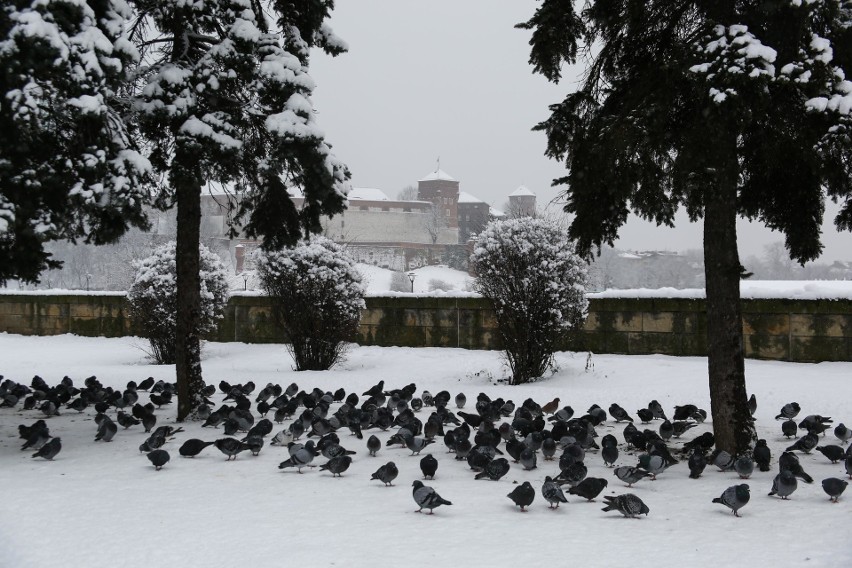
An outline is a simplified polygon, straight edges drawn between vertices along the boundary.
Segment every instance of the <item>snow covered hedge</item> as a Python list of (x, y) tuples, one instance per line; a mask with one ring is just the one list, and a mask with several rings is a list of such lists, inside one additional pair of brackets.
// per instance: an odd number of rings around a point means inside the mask
[(268, 252), (261, 256), (258, 263), (258, 273), (262, 288), (274, 302), (273, 312), (277, 322), (285, 331), (289, 349), (294, 358), (297, 370), (327, 370), (341, 359), (347, 343), (353, 339), (357, 331), (364, 303), (365, 288), (354, 261), (347, 255), (343, 247), (324, 237), (314, 236), (309, 240), (303, 241), (294, 248)]
[[(175, 347), (177, 304), (176, 257), (176, 243), (172, 241), (157, 248), (150, 257), (134, 262), (136, 275), (127, 295), (130, 306), (130, 316), (135, 326), (150, 343), (152, 356), (160, 364), (175, 364)], [(228, 301), (228, 285), (226, 271), (219, 257), (204, 245), (200, 245), (201, 314), (198, 335), (214, 331), (218, 320), (222, 318)]]
[(512, 373), (511, 384), (520, 384), (542, 376), (552, 364), (552, 356), (565, 332), (580, 326), (586, 317), (588, 306), (585, 290), (587, 275), (587, 264), (575, 251), (566, 231), (546, 220), (526, 217), (490, 223), (477, 239), (471, 261), (478, 278), (474, 284), (474, 290), (490, 300), (494, 308), (505, 352)]

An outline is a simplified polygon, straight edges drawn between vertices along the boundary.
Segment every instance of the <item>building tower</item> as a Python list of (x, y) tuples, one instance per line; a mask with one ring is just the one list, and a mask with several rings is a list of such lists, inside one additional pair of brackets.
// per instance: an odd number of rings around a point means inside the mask
[(536, 195), (526, 187), (522, 185), (509, 195), (509, 203), (510, 209), (509, 213), (510, 217), (523, 217), (534, 216), (536, 211)]
[(439, 168), (418, 181), (418, 200), (432, 202), (446, 221), (448, 228), (458, 228), (458, 214), (459, 182)]

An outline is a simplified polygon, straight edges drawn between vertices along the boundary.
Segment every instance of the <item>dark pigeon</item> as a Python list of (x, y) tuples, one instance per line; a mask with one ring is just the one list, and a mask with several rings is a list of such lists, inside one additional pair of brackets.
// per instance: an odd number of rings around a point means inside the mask
[(333, 477), (342, 477), (342, 473), (348, 469), (352, 462), (351, 456), (347, 455), (340, 455), (331, 459), (326, 463), (320, 466), (320, 471), (330, 471)]
[(766, 439), (759, 439), (753, 451), (753, 457), (761, 472), (765, 472), (770, 470), (771, 452), (767, 445)]
[(379, 480), (385, 484), (385, 486), (393, 486), (393, 480), (397, 477), (399, 472), (397, 467), (394, 462), (391, 461), (382, 466), (371, 476), (371, 480)]
[(601, 510), (606, 512), (616, 510), (626, 517), (634, 518), (641, 514), (648, 515), (649, 509), (639, 497), (633, 494), (625, 494), (616, 496), (603, 496), (607, 506)]
[(580, 496), (590, 501), (592, 501), (605, 489), (608, 484), (607, 480), (601, 478), (587, 477), (578, 484), (570, 488), (567, 493)]
[(428, 454), (420, 460), (420, 468), (424, 478), (434, 479), (434, 477), (438, 467), (438, 463), (436, 459), (430, 454)]
[(535, 491), (530, 483), (527, 481), (512, 490), (507, 496), (514, 502), (516, 506), (520, 506), (522, 512), (525, 512), (525, 508), (531, 505), (535, 496)]
[(487, 478), (493, 481), (497, 481), (508, 473), (510, 466), (508, 461), (504, 458), (498, 458), (491, 461), (485, 466), (484, 470), (476, 475), (475, 479), (480, 479)]
[(160, 449), (155, 449), (148, 453), (147, 457), (154, 467), (157, 472), (171, 459), (167, 451)]
[(822, 485), (824, 490), (832, 502), (837, 503), (840, 496), (844, 491), (848, 484), (847, 481), (837, 478), (827, 478), (822, 481)]
[(791, 419), (796, 417), (799, 413), (801, 409), (798, 403), (794, 402), (786, 404), (782, 407), (780, 412), (775, 418), (776, 420), (781, 419)]
[(34, 458), (39, 456), (52, 461), (61, 450), (62, 447), (60, 437), (55, 437), (45, 444), (36, 452), (31, 456)]
[(215, 444), (215, 442), (206, 442), (199, 439), (192, 438), (185, 441), (178, 450), (180, 455), (184, 457), (194, 457), (207, 447)]

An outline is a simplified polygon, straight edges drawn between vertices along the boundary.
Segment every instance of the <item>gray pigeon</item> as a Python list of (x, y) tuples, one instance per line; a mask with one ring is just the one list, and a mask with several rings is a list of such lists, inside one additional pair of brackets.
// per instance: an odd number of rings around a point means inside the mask
[(848, 442), (852, 436), (852, 429), (847, 428), (843, 423), (840, 423), (835, 427), (834, 432), (835, 436), (844, 444)]
[(847, 481), (837, 478), (827, 478), (822, 481), (823, 490), (829, 495), (831, 501), (837, 503), (840, 496), (844, 491), (848, 484)]
[(20, 450), (25, 450), (29, 449), (34, 450), (40, 450), (44, 445), (51, 438), (47, 427), (43, 428), (33, 429), (26, 441), (22, 446)]
[(786, 449), (786, 451), (801, 451), (805, 453), (809, 453), (819, 444), (819, 439), (815, 434), (809, 433), (800, 438), (791, 446)]
[(155, 449), (147, 454), (147, 457), (154, 467), (157, 472), (171, 459), (167, 451), (160, 449)]
[(735, 516), (739, 516), (737, 511), (749, 502), (750, 496), (750, 489), (748, 484), (740, 484), (727, 488), (720, 497), (713, 499), (713, 503), (720, 503), (726, 506), (732, 510)]
[(559, 503), (568, 503), (561, 488), (550, 476), (547, 476), (541, 488), (542, 495), (549, 504), (549, 508), (559, 507)]
[(422, 450), (435, 441), (434, 439), (430, 439), (419, 437), (412, 436), (405, 439), (405, 444), (412, 453), (411, 455), (415, 455), (419, 454)]
[(296, 467), (299, 474), (303, 467), (309, 466), (318, 453), (314, 447), (313, 441), (309, 440), (305, 445), (297, 449), (290, 454), (290, 458), (279, 464), (279, 469), (282, 469), (290, 467)]
[(639, 456), (639, 466), (650, 474), (652, 480), (656, 480), (656, 475), (663, 472), (669, 467), (669, 463), (661, 456), (657, 455), (643, 454)]
[(731, 471), (734, 467), (735, 459), (731, 454), (724, 450), (717, 450), (711, 455), (710, 462), (721, 471)]
[(622, 466), (614, 469), (614, 475), (630, 487), (635, 483), (642, 479), (651, 475), (651, 474), (638, 468), (629, 466)]
[(42, 457), (48, 460), (53, 460), (62, 449), (60, 437), (55, 437), (45, 444), (36, 452), (32, 456), (33, 458), (38, 457)]
[(416, 512), (421, 512), (424, 508), (429, 509), (429, 515), (433, 514), (434, 509), (442, 505), (452, 505), (452, 503), (442, 498), (432, 487), (426, 486), (419, 480), (415, 480), (412, 484), (413, 490), (413, 497), (419, 508)]
[(275, 446), (284, 446), (293, 440), (292, 433), (286, 430), (282, 430), (274, 436), (271, 440), (270, 445)]
[(382, 466), (371, 476), (371, 480), (376, 479), (382, 481), (387, 486), (393, 486), (392, 481), (397, 477), (399, 472), (397, 466), (391, 461)]
[(506, 495), (514, 502), (516, 506), (520, 506), (522, 512), (526, 512), (524, 507), (528, 507), (533, 501), (535, 496), (535, 492), (530, 482), (526, 481), (512, 490), (513, 491)]
[(754, 461), (747, 455), (743, 455), (736, 460), (734, 464), (734, 468), (737, 473), (741, 479), (749, 479), (754, 470)]
[(343, 454), (332, 458), (326, 463), (320, 466), (320, 471), (328, 471), (332, 472), (333, 476), (342, 477), (342, 473), (348, 469), (352, 462), (351, 456)]
[(780, 497), (785, 500), (797, 489), (797, 480), (793, 473), (789, 470), (784, 469), (778, 474), (773, 481), (772, 489), (768, 495), (771, 496), (776, 494)]
[(616, 510), (626, 517), (636, 517), (641, 514), (648, 515), (649, 509), (639, 497), (630, 493), (616, 496), (603, 496), (607, 506), (601, 510), (606, 512)]
[(794, 418), (799, 414), (800, 410), (799, 404), (795, 402), (791, 402), (783, 406), (780, 412), (775, 418), (776, 420), (781, 419), (790, 419)]
[(519, 461), (525, 470), (531, 470), (537, 468), (537, 459), (535, 451), (531, 447), (527, 447), (520, 453)]

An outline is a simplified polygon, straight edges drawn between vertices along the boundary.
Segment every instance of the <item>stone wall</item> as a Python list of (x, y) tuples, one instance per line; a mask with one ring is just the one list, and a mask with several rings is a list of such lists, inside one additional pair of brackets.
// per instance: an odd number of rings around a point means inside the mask
[[(588, 318), (583, 329), (566, 337), (563, 347), (570, 350), (628, 354), (706, 355), (706, 318), (703, 299), (640, 298), (591, 298)], [(438, 346), (477, 349), (497, 349), (501, 346), (495, 319), (486, 299), (474, 297), (423, 297), (402, 295), (397, 297), (368, 297), (357, 340), (360, 344), (387, 346)], [(852, 361), (852, 300), (808, 300), (762, 299), (743, 300), (744, 344), (747, 357), (806, 362), (823, 361)], [(8, 293), (0, 295), (0, 332), (34, 335), (71, 334), (114, 337), (133, 334), (122, 294), (79, 294), (55, 295)], [(280, 342), (283, 334), (274, 325), (270, 299), (261, 296), (239, 295), (231, 298), (224, 319), (210, 339), (215, 341)]]

